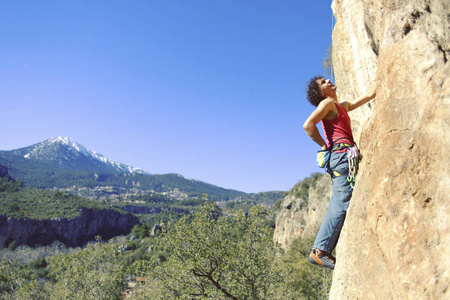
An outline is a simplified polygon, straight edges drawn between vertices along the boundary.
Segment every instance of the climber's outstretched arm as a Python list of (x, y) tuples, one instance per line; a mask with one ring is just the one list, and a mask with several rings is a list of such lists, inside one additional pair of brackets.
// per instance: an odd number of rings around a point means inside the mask
[(348, 111), (354, 110), (355, 109), (363, 105), (376, 97), (376, 88), (377, 88), (376, 84), (374, 84), (365, 95), (355, 99), (352, 101), (346, 101), (341, 103), (342, 106)]

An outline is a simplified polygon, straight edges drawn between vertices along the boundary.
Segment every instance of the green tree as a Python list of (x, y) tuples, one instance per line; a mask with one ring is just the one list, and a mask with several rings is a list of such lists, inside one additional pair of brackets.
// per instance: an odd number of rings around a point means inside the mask
[(0, 295), (2, 299), (7, 297), (13, 294), (16, 289), (22, 284), (22, 276), (15, 271), (19, 269), (17, 265), (13, 263), (6, 260), (2, 259), (0, 263)]
[(135, 225), (131, 231), (130, 230), (130, 234), (140, 239), (142, 239), (150, 236), (150, 232), (151, 230), (148, 225), (148, 224), (144, 222), (145, 223)]
[(6, 192), (4, 191), (11, 192), (15, 192), (19, 190), (21, 188), (22, 184), (21, 182), (17, 182), (8, 178), (9, 177), (1, 177), (0, 180), (0, 192)]
[(4, 259), (0, 261), (0, 299), (10, 300), (26, 300), (30, 299), (39, 300), (49, 299), (47, 293), (42, 285), (35, 279), (29, 279), (26, 271), (18, 262), (11, 262)]
[[(273, 265), (278, 249), (274, 247), (272, 239), (273, 231), (267, 224), (270, 214), (268, 210), (259, 206), (252, 207), (247, 215), (240, 211), (233, 211), (226, 217), (220, 214), (216, 205), (212, 203), (205, 203), (200, 211), (194, 214), (192, 221), (186, 216), (170, 226), (161, 239), (163, 246), (170, 254), (166, 262), (157, 264), (147, 263), (146, 269), (154, 280), (152, 286), (157, 288), (160, 294), (151, 296), (158, 299), (268, 299), (273, 286), (279, 283), (279, 277)], [(142, 290), (141, 297), (150, 297)], [(147, 293), (156, 293), (154, 288)]]
[(69, 255), (64, 254), (52, 256), (48, 260), (50, 272), (49, 276), (53, 283), (47, 284), (46, 287), (49, 291), (50, 299), (118, 299), (122, 288), (123, 269), (118, 260), (117, 248), (114, 244), (105, 245), (98, 241), (96, 244), (90, 244), (84, 249)]

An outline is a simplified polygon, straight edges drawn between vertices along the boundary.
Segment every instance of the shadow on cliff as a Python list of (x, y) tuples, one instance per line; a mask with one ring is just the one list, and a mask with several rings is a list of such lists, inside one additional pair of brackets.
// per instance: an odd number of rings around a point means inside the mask
[(15, 246), (24, 244), (30, 246), (47, 246), (55, 241), (59, 241), (70, 247), (77, 247), (86, 245), (89, 241), (93, 241), (97, 236), (101, 236), (102, 240), (107, 240), (113, 237), (124, 234), (128, 234), (135, 224), (139, 224), (139, 219), (134, 215), (113, 210), (95, 210), (83, 208), (80, 216), (68, 219), (62, 218), (44, 219), (14, 218), (0, 215), (0, 245), (3, 247), (9, 247), (13, 241)]

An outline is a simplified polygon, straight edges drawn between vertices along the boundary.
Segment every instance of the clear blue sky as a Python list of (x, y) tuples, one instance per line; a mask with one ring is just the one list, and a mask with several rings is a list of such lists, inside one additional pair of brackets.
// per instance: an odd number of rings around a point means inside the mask
[(290, 189), (299, 180), (320, 169), (315, 164), (315, 155), (318, 148), (303, 131), (302, 124), (314, 108), (305, 99), (305, 84), (311, 76), (322, 73), (322, 60), (331, 41), (331, 1), (216, 0), (78, 1), (30, 1), (3, 1), (0, 7), (0, 97), (1, 108), (0, 150), (9, 150), (28, 146), (56, 136), (70, 137), (89, 149), (100, 153), (111, 159), (143, 169), (153, 174), (176, 173), (223, 187), (249, 192)]

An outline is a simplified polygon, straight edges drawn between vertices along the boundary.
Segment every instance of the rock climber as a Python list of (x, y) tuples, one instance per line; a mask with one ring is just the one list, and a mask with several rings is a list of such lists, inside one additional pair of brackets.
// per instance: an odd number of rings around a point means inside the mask
[[(317, 235), (309, 257), (310, 263), (333, 269), (337, 260), (331, 254), (336, 246), (344, 221), (346, 213), (353, 190), (353, 186), (356, 175), (359, 153), (352, 134), (351, 123), (348, 112), (361, 106), (375, 98), (376, 92), (376, 85), (372, 86), (367, 94), (352, 101), (338, 102), (335, 85), (329, 80), (321, 76), (314, 76), (309, 82), (307, 88), (307, 97), (309, 102), (317, 108), (311, 114), (302, 126), (310, 138), (322, 148), (318, 153), (318, 165), (326, 168), (332, 177), (333, 181), (332, 193), (327, 212)], [(321, 122), (326, 141), (322, 137), (316, 125)]]

